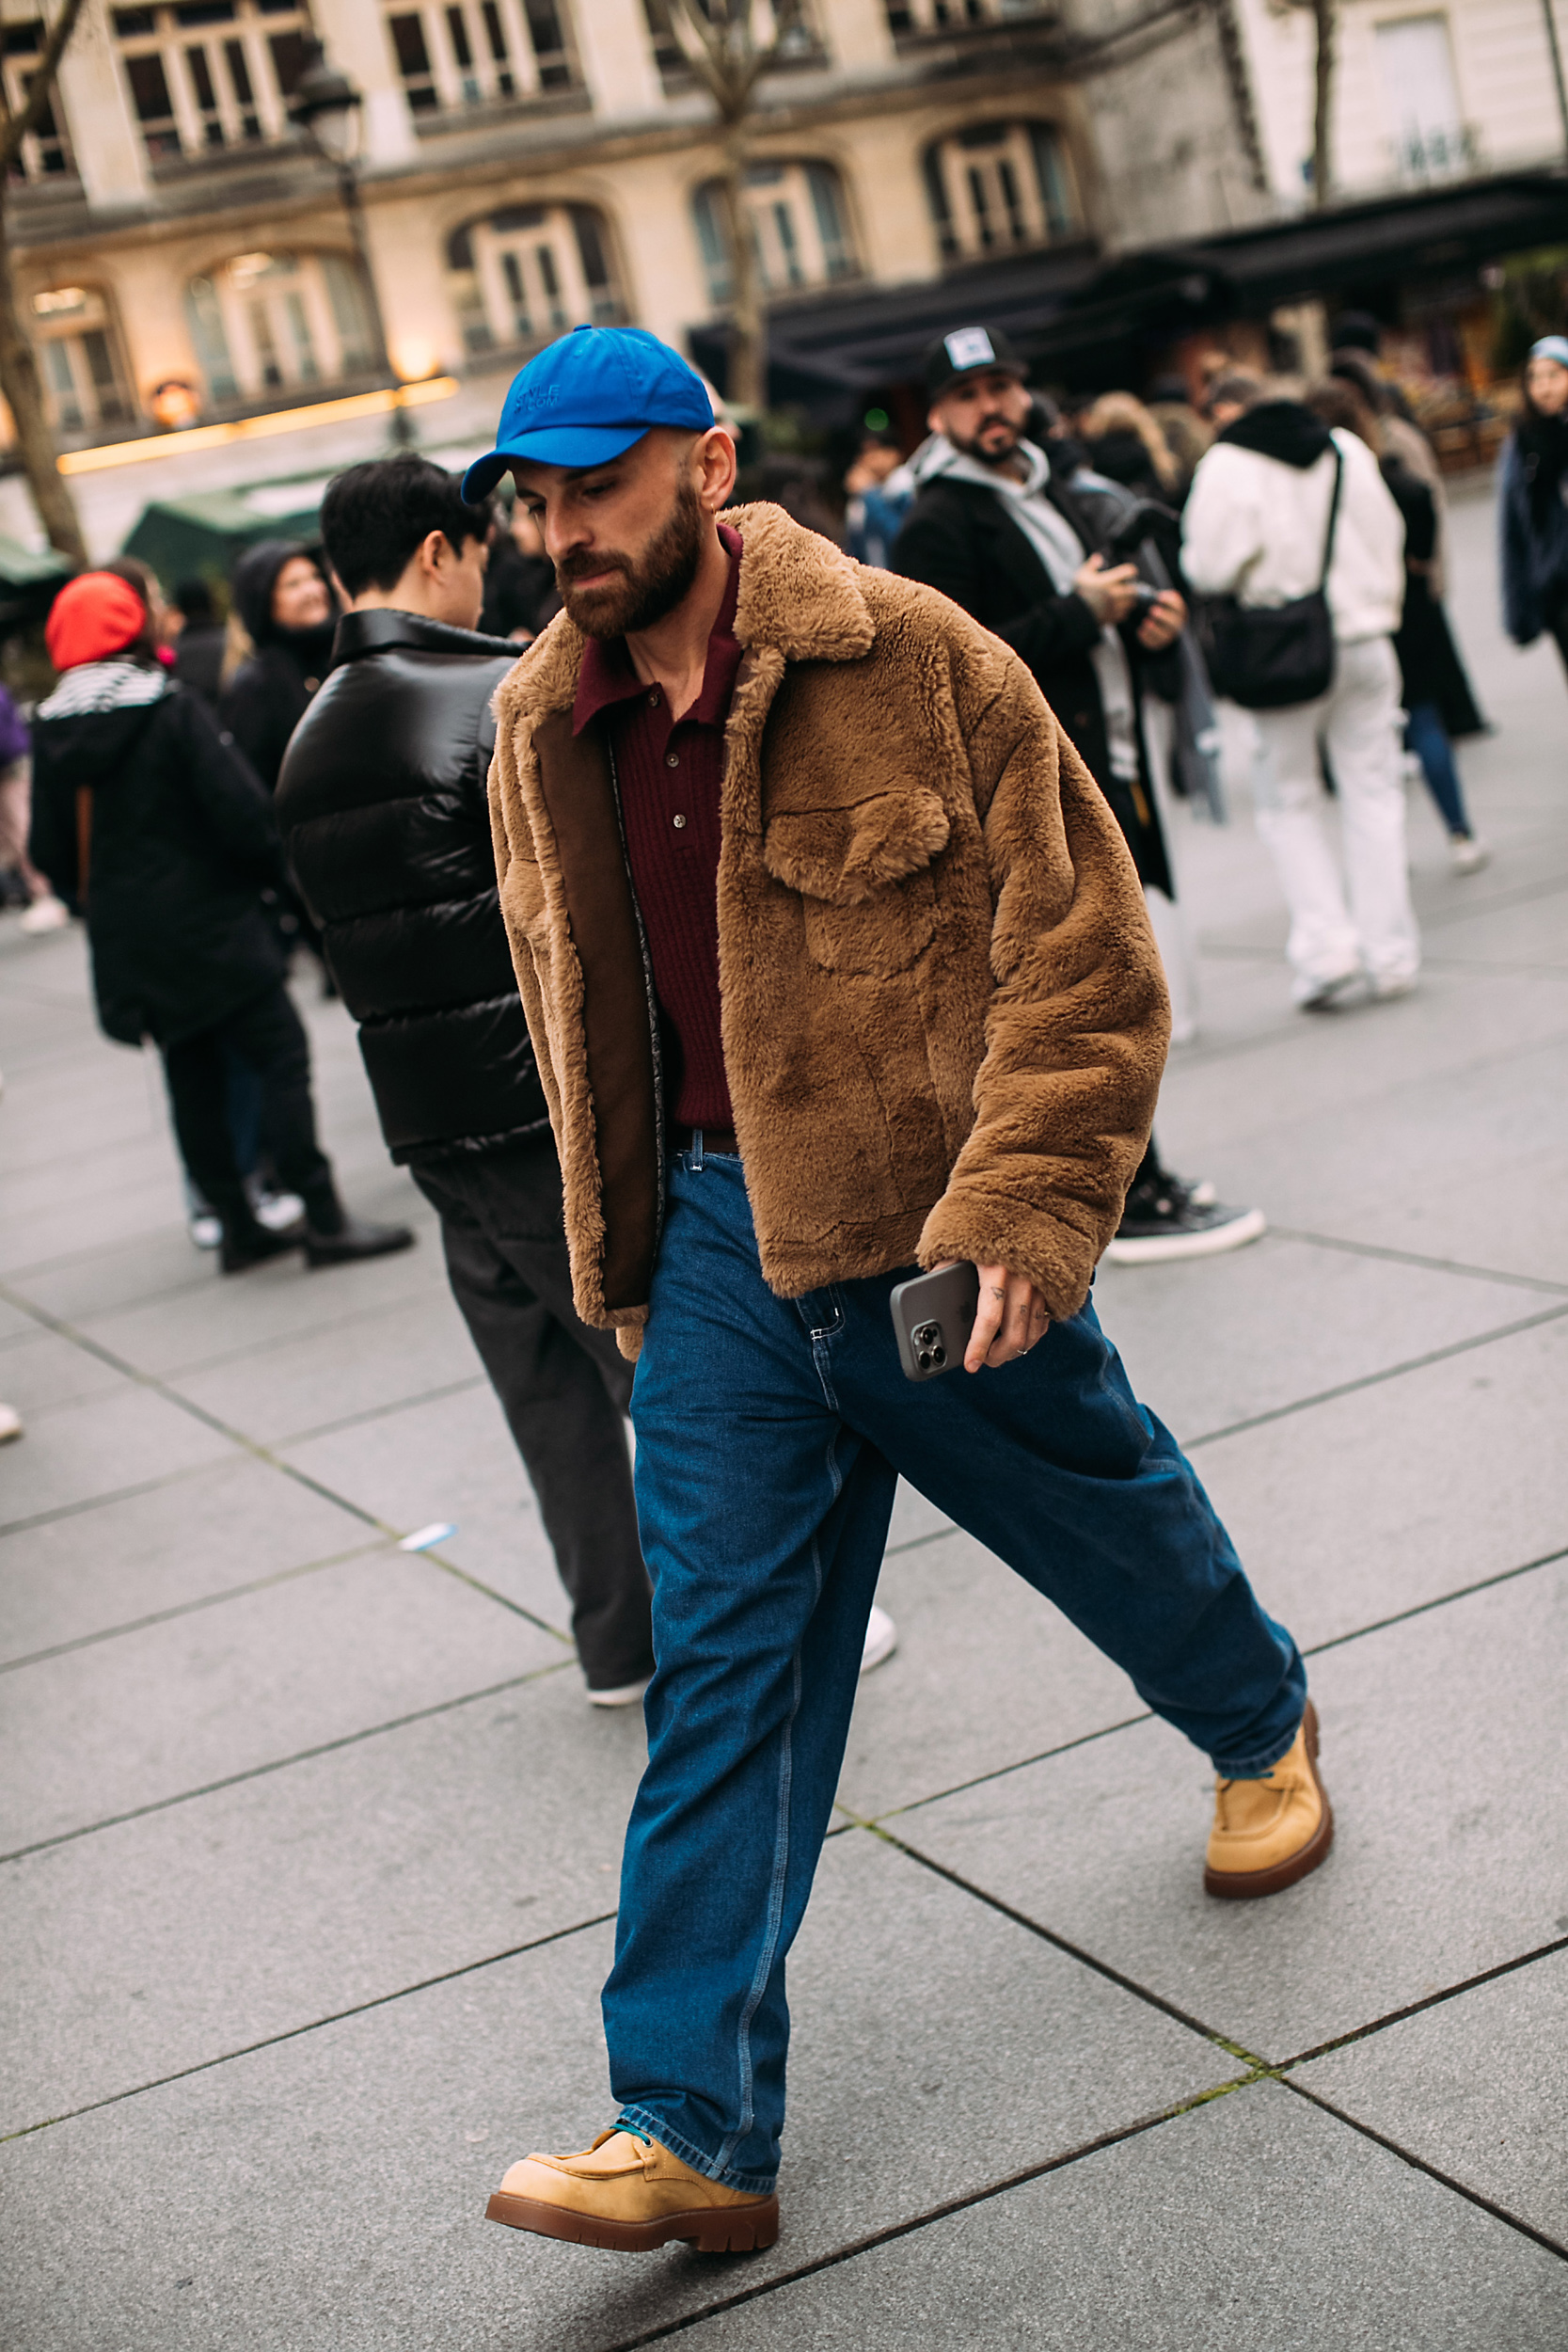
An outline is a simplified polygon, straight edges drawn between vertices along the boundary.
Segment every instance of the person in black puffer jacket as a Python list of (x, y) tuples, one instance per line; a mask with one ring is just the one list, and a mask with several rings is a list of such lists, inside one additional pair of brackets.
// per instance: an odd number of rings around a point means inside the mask
[[(47, 622), (47, 647), (62, 680), (35, 715), (32, 847), (57, 886), (86, 911), (100, 1022), (109, 1038), (137, 1047), (149, 1036), (161, 1050), (181, 1151), (191, 1175), (224, 1221), (220, 1264), (231, 1273), (303, 1243), (311, 1264), (329, 1264), (410, 1246), (408, 1229), (364, 1224), (344, 1212), (316, 1137), (307, 1036), (284, 985), (284, 953), (261, 895), (281, 878), (281, 858), (270, 803), (259, 779), (200, 700), (170, 682), (155, 659), (152, 616), (126, 579), (102, 571), (79, 576), (59, 592)], [(230, 1125), (226, 1056), (235, 1054), (260, 1076), (268, 1142), (281, 1181), (306, 1203), (305, 1228), (274, 1233), (256, 1220), (245, 1193)]]
[(479, 634), (490, 510), (464, 503), (456, 479), (421, 457), (405, 455), (354, 467), (329, 485), (322, 509), (323, 539), (352, 606), (339, 626), (331, 672), (289, 746), (276, 797), (290, 859), (359, 1039), (388, 1145), (439, 1213), (451, 1288), (509, 1422), (553, 1547), (592, 1702), (610, 1706), (638, 1699), (653, 1669), (648, 1580), (641, 1554), (623, 1422), (632, 1376), (610, 1332), (588, 1328), (574, 1311), (555, 1146), (499, 910), (487, 799), (494, 691), (515, 662), (516, 645)]

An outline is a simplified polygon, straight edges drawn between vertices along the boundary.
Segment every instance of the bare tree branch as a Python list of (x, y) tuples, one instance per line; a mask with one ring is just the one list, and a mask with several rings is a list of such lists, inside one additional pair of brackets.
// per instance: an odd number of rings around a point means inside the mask
[[(65, 0), (59, 15), (49, 33), (40, 61), (29, 76), (28, 94), (22, 107), (13, 113), (7, 104), (0, 124), (0, 177), (8, 172), (16, 160), (23, 139), (35, 130), (49, 102), (58, 65), (80, 15), (84, 0)], [(5, 98), (0, 87), (0, 102)]]

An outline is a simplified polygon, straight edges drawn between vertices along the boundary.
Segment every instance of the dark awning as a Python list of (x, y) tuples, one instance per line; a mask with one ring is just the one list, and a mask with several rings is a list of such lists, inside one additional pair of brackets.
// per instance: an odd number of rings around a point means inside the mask
[[(1059, 313), (1068, 295), (1087, 283), (1097, 269), (1097, 247), (1085, 239), (1039, 252), (951, 271), (938, 279), (887, 288), (846, 285), (808, 301), (775, 304), (768, 316), (769, 395), (774, 405), (803, 405), (825, 421), (851, 415), (867, 390), (918, 377), (925, 349), (936, 336), (961, 323), (981, 323), (1001, 328), (1026, 349)], [(710, 323), (690, 331), (692, 358), (723, 389), (727, 331), (722, 323)]]
[(1504, 175), (1449, 186), (1407, 191), (1167, 247), (1147, 249), (1111, 263), (1069, 295), (1056, 318), (1045, 324), (1028, 345), (1032, 358), (1067, 363), (1094, 350), (1177, 336), (1192, 328), (1239, 316), (1263, 317), (1280, 302), (1328, 294), (1368, 280), (1452, 272), (1532, 247), (1568, 241), (1568, 173), (1556, 170)]

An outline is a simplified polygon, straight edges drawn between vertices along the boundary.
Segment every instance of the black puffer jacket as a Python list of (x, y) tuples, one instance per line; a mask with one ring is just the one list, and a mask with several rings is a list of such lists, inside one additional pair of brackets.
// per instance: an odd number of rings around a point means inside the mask
[(173, 1043), (214, 1025), (278, 981), (285, 969), (284, 950), (261, 893), (282, 883), (281, 859), (269, 798), (250, 768), (201, 700), (126, 659), (72, 669), (35, 718), (31, 854), (64, 896), (85, 902), (100, 1021), (107, 1035), (120, 1041)]
[(396, 611), (348, 613), (340, 625), (332, 672), (291, 741), (276, 797), (290, 860), (346, 1006), (359, 1025), (361, 1049), (388, 1145), (397, 1162), (420, 1162), (548, 1131), (548, 1120), (500, 914), (485, 789), (495, 730), (488, 701), (517, 658), (515, 646)]

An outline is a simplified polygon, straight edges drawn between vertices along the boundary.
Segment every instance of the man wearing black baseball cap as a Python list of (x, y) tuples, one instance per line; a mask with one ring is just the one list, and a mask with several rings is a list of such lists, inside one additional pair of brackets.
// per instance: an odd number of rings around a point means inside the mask
[[(924, 360), (932, 437), (912, 461), (917, 494), (892, 556), (895, 570), (941, 590), (1019, 653), (1113, 809), (1144, 883), (1174, 905), (1175, 888), (1151, 772), (1143, 701), (1149, 691), (1174, 695), (1180, 682), (1170, 652), (1187, 618), (1180, 596), (1142, 585), (1135, 563), (1106, 562), (1087, 502), (1076, 499), (1046, 451), (1027, 437), (1031, 405), (1023, 361), (1004, 332), (968, 325), (935, 339)], [(1242, 1246), (1265, 1230), (1261, 1211), (1218, 1204), (1210, 1186), (1189, 1186), (1162, 1166), (1151, 1137), (1108, 1254), (1126, 1263), (1207, 1255)]]
[[(490, 792), (502, 911), (561, 1152), (577, 1307), (633, 1356), (638, 1516), (654, 1586), (648, 1762), (628, 1828), (604, 2021), (617, 2119), (587, 2150), (515, 2164), (487, 2208), (497, 2222), (596, 2247), (741, 2251), (773, 2243), (788, 2026), (784, 1971), (829, 1823), (898, 1470), (1065, 1612), (1220, 1772), (1204, 1885), (1220, 1897), (1268, 1895), (1317, 1866), (1332, 1836), (1299, 1651), (1261, 1610), (1202, 1488), (1167, 1431), (1135, 1401), (1086, 1295), (1144, 1146), (1169, 1027), (1165, 993), (1135, 873), (1106, 805), (1017, 656), (942, 597), (851, 559), (770, 504), (728, 508), (736, 455), (686, 363), (644, 336), (585, 329), (531, 362), (472, 490), (508, 462), (555, 564), (565, 607), (499, 689)], [(955, 1377), (916, 1385), (902, 1375), (889, 1302), (900, 1276), (958, 1262), (974, 1267), (977, 1308), (952, 1329)]]

